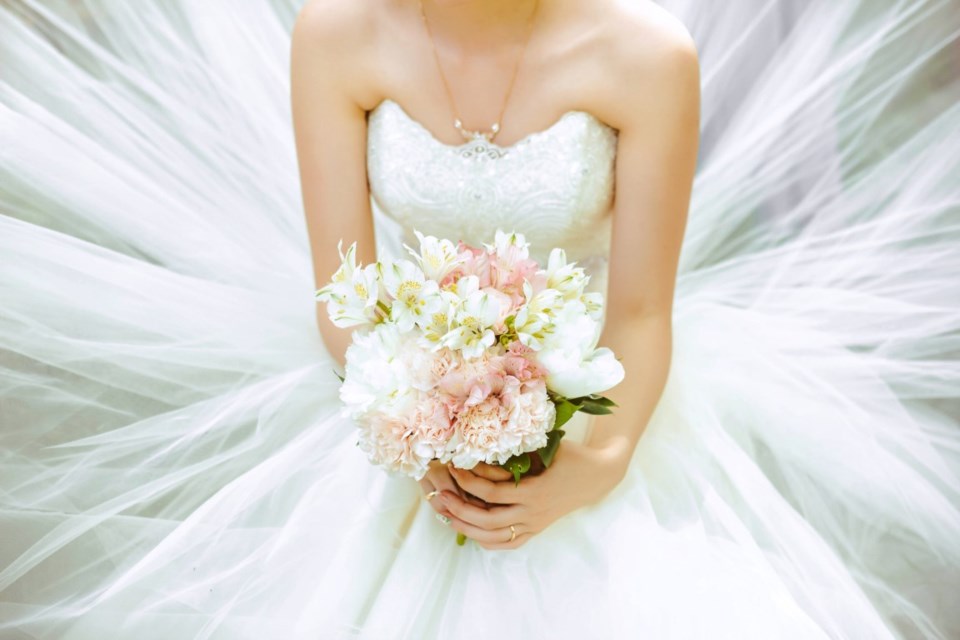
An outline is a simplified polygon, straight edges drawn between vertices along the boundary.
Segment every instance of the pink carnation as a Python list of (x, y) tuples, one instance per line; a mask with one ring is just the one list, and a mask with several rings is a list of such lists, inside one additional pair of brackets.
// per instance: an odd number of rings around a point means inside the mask
[(555, 407), (547, 396), (545, 384), (541, 381), (522, 383), (515, 377), (507, 375), (503, 379), (503, 384), (498, 393), (492, 393), (479, 402), (465, 406), (454, 420), (454, 434), (449, 445), (449, 457), (456, 466), (467, 469), (473, 468), (480, 461), (499, 464), (506, 462), (511, 456), (538, 449), (546, 444), (548, 431), (552, 428), (555, 417)]
[(505, 372), (523, 382), (545, 379), (547, 372), (534, 360), (535, 352), (530, 348), (518, 341), (514, 341), (510, 345), (507, 352), (502, 358), (503, 365)]
[(438, 389), (449, 398), (450, 405), (459, 410), (464, 406), (478, 404), (492, 394), (499, 393), (503, 386), (505, 373), (504, 363), (499, 356), (492, 356), (486, 353), (482, 357), (466, 360), (461, 360), (457, 366), (449, 370), (438, 383)]

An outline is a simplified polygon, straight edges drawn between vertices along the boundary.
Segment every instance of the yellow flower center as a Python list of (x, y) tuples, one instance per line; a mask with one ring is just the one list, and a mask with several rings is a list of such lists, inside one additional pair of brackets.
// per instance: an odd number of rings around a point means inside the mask
[(400, 300), (409, 301), (417, 296), (421, 289), (421, 283), (414, 281), (404, 281), (399, 285), (396, 297)]

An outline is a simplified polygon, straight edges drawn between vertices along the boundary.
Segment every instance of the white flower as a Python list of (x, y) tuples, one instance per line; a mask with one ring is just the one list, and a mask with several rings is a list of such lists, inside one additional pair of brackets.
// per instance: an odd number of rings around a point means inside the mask
[(556, 289), (544, 289), (534, 294), (529, 284), (525, 284), (524, 291), (528, 302), (519, 309), (514, 319), (513, 326), (520, 342), (531, 349), (538, 350), (543, 347), (543, 343), (553, 331), (554, 319), (559, 311), (564, 307), (564, 300), (562, 294)]
[(504, 257), (508, 256), (518, 259), (527, 259), (529, 256), (529, 242), (527, 242), (524, 235), (516, 232), (508, 233), (498, 229), (495, 233), (495, 239), (493, 244), (483, 244), (488, 251)]
[(448, 240), (424, 235), (418, 231), (413, 231), (420, 242), (420, 250), (417, 251), (405, 245), (408, 252), (416, 259), (426, 278), (440, 282), (464, 261), (455, 244)]
[(346, 361), (344, 381), (339, 390), (339, 395), (345, 406), (344, 413), (354, 418), (373, 410), (392, 414), (401, 411), (407, 394), (412, 389), (411, 380), (405, 359), (400, 357), (412, 337), (402, 335), (395, 324), (381, 323), (365, 334), (355, 333), (345, 355)]
[(423, 320), (418, 324), (422, 328), (421, 342), (435, 349), (442, 348), (441, 340), (451, 329), (460, 299), (453, 291), (439, 290), (439, 297), (441, 302), (437, 310), (432, 313), (430, 317)]
[(442, 303), (437, 282), (425, 278), (424, 272), (408, 260), (402, 259), (385, 264), (381, 263), (380, 272), (385, 289), (393, 299), (390, 309), (390, 318), (403, 331), (409, 331), (416, 324), (430, 324), (432, 315), (441, 309)]
[(547, 386), (553, 391), (570, 398), (602, 392), (618, 384), (624, 378), (624, 369), (614, 356), (613, 352), (606, 348), (595, 349), (599, 334), (599, 323), (591, 317), (580, 300), (567, 303), (554, 320), (552, 331), (546, 336), (541, 349), (533, 354), (534, 360), (547, 371)]
[(599, 292), (589, 292), (580, 296), (580, 302), (584, 305), (586, 313), (593, 319), (597, 321), (601, 321), (603, 314), (603, 294)]
[(550, 253), (546, 270), (547, 282), (547, 287), (559, 291), (565, 299), (570, 300), (578, 298), (582, 295), (589, 278), (581, 267), (577, 267), (575, 262), (568, 263), (563, 249), (555, 248)]
[(378, 271), (375, 263), (361, 269), (356, 265), (355, 258), (356, 243), (352, 243), (345, 256), (341, 251), (342, 263), (328, 284), (316, 292), (316, 299), (327, 304), (328, 315), (335, 326), (343, 328), (360, 325), (373, 326), (380, 318), (377, 305), (379, 299), (380, 285)]
[(486, 292), (478, 289), (478, 279), (474, 276), (466, 276), (457, 282), (456, 294), (468, 293), (465, 298), (461, 298), (456, 308), (451, 330), (441, 338), (440, 345), (453, 349), (460, 350), (465, 358), (477, 358), (496, 341), (496, 336), (492, 328), (501, 315), (500, 302)]

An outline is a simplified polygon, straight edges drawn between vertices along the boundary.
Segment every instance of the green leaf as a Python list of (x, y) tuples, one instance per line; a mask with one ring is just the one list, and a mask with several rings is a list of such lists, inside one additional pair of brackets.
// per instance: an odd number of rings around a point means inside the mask
[(514, 475), (515, 484), (519, 484), (521, 476), (529, 471), (531, 467), (531, 459), (528, 453), (521, 454), (512, 456), (501, 466)]
[(573, 415), (580, 407), (567, 399), (561, 399), (556, 402), (556, 417), (553, 429), (557, 429), (561, 427), (570, 420)]
[(585, 413), (596, 415), (602, 415), (613, 414), (612, 410), (608, 407), (595, 404), (589, 403), (584, 405), (579, 409)]
[(547, 434), (548, 441), (546, 445), (537, 451), (545, 467), (549, 467), (552, 463), (559, 446), (561, 438), (566, 434), (563, 430), (555, 428)]
[(333, 371), (334, 373), (341, 382), (341, 383), (345, 381), (345, 377), (340, 375), (335, 369)]
[(456, 542), (458, 546), (464, 546), (465, 543), (467, 539), (466, 535), (458, 532), (456, 538)]
[(608, 398), (603, 396), (592, 395), (587, 398), (586, 403), (594, 404), (603, 406), (608, 407), (613, 407), (618, 406), (615, 402)]

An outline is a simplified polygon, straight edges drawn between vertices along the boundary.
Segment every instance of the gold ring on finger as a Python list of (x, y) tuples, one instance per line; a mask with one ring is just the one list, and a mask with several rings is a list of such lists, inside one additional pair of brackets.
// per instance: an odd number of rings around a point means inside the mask
[(516, 530), (515, 525), (510, 525), (511, 535), (511, 536), (508, 542), (513, 542), (516, 537), (517, 533)]
[(438, 490), (433, 490), (425, 495), (424, 498), (428, 502), (435, 497), (440, 493)]

